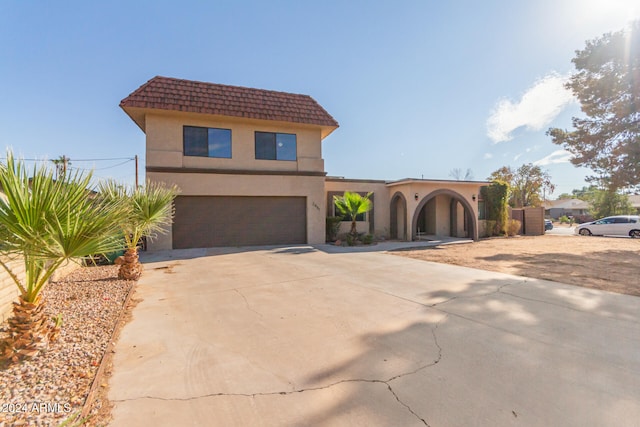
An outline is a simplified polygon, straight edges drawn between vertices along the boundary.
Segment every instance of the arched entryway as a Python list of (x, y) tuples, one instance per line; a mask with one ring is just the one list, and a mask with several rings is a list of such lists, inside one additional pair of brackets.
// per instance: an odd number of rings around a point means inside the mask
[(390, 238), (392, 239), (407, 240), (407, 202), (405, 196), (399, 191), (392, 196), (390, 204)]
[(415, 240), (424, 235), (447, 236), (465, 238), (478, 239), (477, 223), (473, 209), (465, 197), (454, 191), (447, 189), (440, 189), (430, 193), (420, 201), (414, 213), (412, 220), (412, 239)]

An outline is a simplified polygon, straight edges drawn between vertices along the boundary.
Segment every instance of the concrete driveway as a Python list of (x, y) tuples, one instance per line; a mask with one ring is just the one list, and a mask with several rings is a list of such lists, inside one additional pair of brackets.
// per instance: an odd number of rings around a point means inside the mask
[(420, 426), (638, 426), (640, 415), (640, 298), (603, 292), (551, 282), (415, 260), (377, 252), (329, 253), (322, 246), (241, 250), (200, 250), (176, 251), (149, 256), (135, 296), (141, 299), (117, 344), (109, 397), (114, 404), (112, 426)]

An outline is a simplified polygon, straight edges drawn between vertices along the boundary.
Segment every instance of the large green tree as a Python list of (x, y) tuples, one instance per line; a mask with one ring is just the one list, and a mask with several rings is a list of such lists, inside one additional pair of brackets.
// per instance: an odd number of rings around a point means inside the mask
[(577, 69), (566, 86), (579, 100), (584, 117), (572, 117), (573, 130), (569, 131), (557, 128), (550, 128), (547, 133), (555, 144), (561, 145), (573, 155), (571, 162), (575, 165), (589, 167), (597, 174), (589, 179), (598, 182), (602, 185), (613, 189), (640, 185), (640, 21), (635, 21), (625, 30), (604, 34), (602, 37), (587, 41), (584, 49), (576, 51), (576, 56), (571, 60)]
[(555, 186), (551, 181), (550, 175), (539, 166), (529, 163), (521, 166), (517, 169), (514, 169), (509, 166), (505, 166), (493, 172), (487, 180), (508, 183), (510, 190), (510, 194), (509, 203), (512, 207), (517, 208), (531, 206), (540, 206), (545, 196), (550, 194), (554, 191)]

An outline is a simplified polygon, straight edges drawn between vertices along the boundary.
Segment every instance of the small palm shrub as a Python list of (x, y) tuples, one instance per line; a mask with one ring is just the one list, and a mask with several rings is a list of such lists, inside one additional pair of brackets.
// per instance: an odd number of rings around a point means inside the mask
[(370, 199), (372, 193), (371, 192), (364, 196), (357, 193), (346, 191), (342, 197), (334, 196), (334, 203), (339, 212), (346, 218), (350, 218), (351, 222), (351, 228), (350, 233), (355, 240), (357, 237), (356, 219), (358, 215), (363, 214), (372, 209), (372, 203)]
[[(36, 356), (47, 349), (49, 341), (55, 339), (62, 323), (59, 317), (54, 321), (45, 315), (45, 303), (41, 293), (56, 270), (66, 262), (94, 254), (111, 252), (122, 248), (118, 223), (125, 210), (121, 201), (95, 198), (90, 191), (91, 174), (67, 173), (55, 179), (53, 171), (47, 164), (36, 165), (30, 173), (22, 161), (17, 161), (9, 150), (6, 163), (0, 165), (0, 186), (7, 198), (0, 198), (0, 267), (4, 268), (21, 293), (13, 308), (13, 314), (8, 321), (9, 326), (8, 335), (0, 343), (0, 361), (9, 363)], [(12, 259), (24, 263), (25, 275), (21, 280), (11, 266)]]
[(166, 232), (167, 226), (171, 224), (173, 219), (173, 201), (179, 191), (176, 186), (167, 187), (159, 183), (147, 182), (145, 187), (130, 188), (120, 185), (114, 181), (109, 181), (100, 185), (100, 198), (107, 201), (121, 201), (126, 209), (125, 214), (120, 217), (120, 226), (126, 249), (119, 271), (119, 278), (127, 280), (138, 280), (142, 273), (142, 265), (139, 261), (138, 254), (138, 243), (143, 236), (153, 240), (158, 234)]

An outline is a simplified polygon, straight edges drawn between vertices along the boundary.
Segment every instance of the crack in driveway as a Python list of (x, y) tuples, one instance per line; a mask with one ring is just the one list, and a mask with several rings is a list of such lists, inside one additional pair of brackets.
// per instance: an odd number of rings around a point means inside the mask
[(245, 303), (247, 309), (255, 313), (261, 317), (263, 317), (263, 315), (251, 307), (245, 295), (241, 293), (239, 289), (235, 288), (237, 289), (233, 289), (236, 293), (242, 297)]
[[(415, 412), (409, 405), (402, 401), (390, 383), (395, 380), (415, 374), (425, 369), (437, 365), (442, 359), (442, 355), (443, 351), (437, 339), (436, 330), (440, 324), (447, 316), (445, 316), (431, 328), (432, 336), (435, 344), (438, 349), (438, 355), (436, 359), (430, 363), (423, 365), (412, 371), (399, 374), (385, 380), (377, 379), (345, 379), (324, 386), (314, 387), (284, 391), (253, 393), (212, 393), (188, 397), (175, 397), (171, 398), (156, 396), (145, 396), (123, 399), (111, 399), (112, 402), (117, 403), (129, 402), (147, 399), (151, 400), (170, 401), (189, 401), (212, 397), (243, 397), (254, 398), (262, 396), (283, 396), (312, 391), (326, 390), (338, 385), (348, 383), (361, 383), (384, 384), (395, 399), (399, 403), (404, 407), (416, 418), (427, 427), (429, 427), (427, 421)], [(242, 294), (238, 292), (242, 297)]]
[[(284, 396), (313, 391), (326, 390), (341, 384), (350, 383), (361, 383), (384, 384), (398, 402), (403, 406), (414, 416), (421, 421), (424, 425), (429, 426), (427, 422), (412, 410), (412, 408), (401, 400), (388, 382), (391, 380), (367, 379), (345, 379), (323, 386), (306, 388), (287, 391), (250, 393), (212, 393), (188, 397), (174, 397), (170, 398), (157, 396), (142, 396), (133, 398), (121, 399), (110, 399), (113, 403), (133, 402), (146, 399), (150, 400), (169, 401), (190, 401), (213, 397), (242, 397), (253, 398), (265, 396)], [(413, 372), (399, 375), (393, 378), (398, 378), (404, 376), (409, 375), (436, 363), (436, 362), (422, 367)]]

